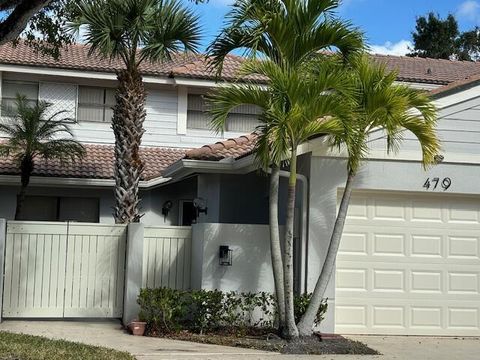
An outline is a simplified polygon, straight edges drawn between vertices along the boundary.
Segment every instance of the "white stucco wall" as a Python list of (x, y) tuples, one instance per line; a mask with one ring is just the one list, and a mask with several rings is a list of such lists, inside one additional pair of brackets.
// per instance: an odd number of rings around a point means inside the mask
[[(269, 229), (267, 225), (226, 224), (211, 223), (203, 223), (192, 226), (192, 288), (215, 289), (226, 291), (249, 292), (257, 292), (261, 291), (270, 292), (274, 291), (273, 275), (271, 265), (269, 238)], [(219, 261), (219, 249), (220, 245), (228, 245), (232, 250), (233, 262), (232, 266), (220, 266)]]

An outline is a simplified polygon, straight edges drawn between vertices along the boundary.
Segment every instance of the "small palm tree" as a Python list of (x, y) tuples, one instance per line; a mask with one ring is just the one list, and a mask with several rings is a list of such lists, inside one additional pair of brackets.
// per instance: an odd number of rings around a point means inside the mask
[[(5, 117), (0, 120), (0, 132), (9, 137), (7, 141), (0, 143), (0, 156), (12, 156), (20, 169), (21, 181), (21, 188), (17, 200), (15, 219), (18, 219), (21, 212), (30, 178), (34, 170), (36, 159), (41, 158), (48, 160), (58, 160), (63, 163), (80, 159), (85, 155), (85, 149), (81, 144), (71, 138), (73, 135), (69, 126), (75, 120), (68, 118), (60, 118), (66, 111), (61, 111), (48, 116), (46, 114), (51, 104), (42, 101), (32, 107), (25, 97), (18, 95), (15, 104), (16, 109), (11, 117)], [(70, 138), (63, 138), (66, 134)]]
[(96, 52), (109, 59), (121, 59), (125, 68), (116, 72), (119, 83), (117, 91), (112, 124), (115, 137), (115, 208), (114, 215), (116, 223), (140, 222), (138, 186), (144, 168), (139, 151), (144, 131), (143, 125), (146, 115), (145, 107), (146, 93), (141, 74), (140, 67), (145, 61), (162, 62), (171, 58), (173, 54), (183, 51), (196, 51), (200, 38), (200, 31), (198, 19), (192, 12), (186, 9), (176, 0), (80, 0), (77, 5), (80, 17), (72, 23), (72, 29), (79, 30), (81, 26), (85, 33), (85, 40), (91, 47), (91, 53)]
[(353, 62), (353, 72), (350, 73), (353, 86), (355, 101), (351, 102), (353, 106), (342, 119), (345, 130), (335, 137), (334, 145), (342, 147), (347, 151), (347, 166), (348, 174), (338, 213), (330, 241), (327, 255), (310, 303), (298, 326), (301, 335), (310, 335), (313, 330), (314, 319), (320, 305), (333, 270), (343, 231), (354, 181), (362, 162), (368, 155), (368, 141), (372, 132), (383, 130), (387, 138), (388, 151), (394, 151), (398, 149), (404, 132), (409, 131), (418, 139), (423, 156), (422, 163), (425, 168), (435, 163), (434, 157), (440, 151), (440, 143), (436, 133), (436, 110), (431, 100), (426, 93), (404, 86), (395, 84), (397, 74), (386, 70), (385, 65), (373, 63), (367, 56), (361, 56)]
[[(340, 135), (344, 127), (336, 117), (343, 112), (348, 99), (340, 99), (339, 94), (345, 92), (346, 79), (342, 72), (335, 71), (335, 67), (327, 61), (321, 63), (323, 76), (310, 76), (306, 68), (290, 71), (270, 61), (262, 62), (251, 62), (244, 67), (244, 74), (256, 73), (266, 76), (269, 80), (266, 88), (261, 88), (254, 84), (240, 85), (219, 88), (208, 97), (211, 106), (212, 126), (217, 131), (223, 130), (228, 119), (228, 115), (235, 107), (246, 104), (255, 105), (262, 109), (260, 117), (262, 124), (257, 128), (258, 140), (256, 144), (255, 154), (257, 162), (264, 168), (272, 162), (278, 163), (285, 158), (290, 164), (290, 176), (288, 190), (286, 233), (284, 255), (286, 270), (284, 274), (285, 282), (285, 298), (293, 297), (293, 290), (288, 292), (289, 287), (293, 284), (292, 262), (293, 256), (293, 220), (296, 187), (297, 151), (298, 146), (312, 137), (323, 135)], [(289, 325), (288, 314), (284, 336), (291, 338), (298, 337), (295, 321), (293, 318), (293, 326)], [(337, 88), (338, 92), (330, 91)]]
[[(220, 74), (226, 56), (234, 50), (245, 50), (248, 57), (266, 59), (291, 72), (295, 72), (313, 57), (317, 56), (319, 52), (336, 48), (345, 56), (363, 48), (363, 35), (347, 22), (336, 19), (334, 12), (339, 5), (339, 0), (236, 0), (228, 17), (228, 24), (208, 49), (213, 64)], [(289, 222), (287, 228), (285, 259), (282, 259), (278, 226), (278, 189), (280, 160), (290, 156), (285, 153), (279, 156), (269, 153), (269, 146), (257, 149), (267, 151), (262, 156), (272, 171), (270, 193), (270, 236), (272, 263), (279, 313), (280, 327), (285, 326), (290, 337), (295, 337), (297, 332), (294, 321), (293, 304), (293, 259), (288, 252), (293, 241), (293, 208), (288, 209)], [(296, 161), (292, 155), (290, 165), (292, 172), (290, 183), (295, 189), (296, 176), (295, 171)], [(289, 204), (296, 193), (291, 190)], [(264, 138), (266, 144), (270, 144), (270, 140)]]

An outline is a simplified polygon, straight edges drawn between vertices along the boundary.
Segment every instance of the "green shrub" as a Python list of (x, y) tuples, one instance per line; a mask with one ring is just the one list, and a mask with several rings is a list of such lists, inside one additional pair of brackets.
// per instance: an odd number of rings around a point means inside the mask
[[(294, 297), (294, 310), (295, 322), (298, 323), (305, 312), (310, 302), (311, 298), (313, 294), (311, 293), (305, 293)], [(314, 324), (316, 326), (320, 324), (324, 320), (324, 316), (327, 310), (328, 306), (327, 301), (329, 299), (324, 299), (321, 304), (316, 316)]]
[(221, 326), (222, 314), (224, 309), (223, 302), (224, 294), (217, 290), (212, 291), (200, 290), (189, 291), (189, 296), (187, 296), (189, 300), (187, 304), (189, 305), (187, 311), (189, 311), (191, 316), (191, 323), (188, 327), (201, 333), (206, 330), (216, 330)]
[(138, 298), (138, 302), (141, 308), (139, 316), (140, 320), (147, 322), (149, 326), (154, 326), (157, 330), (172, 331), (177, 330), (181, 328), (188, 314), (188, 305), (187, 298), (184, 293), (173, 289), (165, 288), (161, 288), (157, 289), (142, 289)]
[[(157, 288), (155, 289), (142, 289), (138, 299), (141, 310), (139, 315), (140, 319), (147, 322), (149, 328), (161, 332), (169, 332), (183, 330), (188, 330), (202, 333), (216, 330), (226, 327), (233, 328), (239, 331), (243, 329), (254, 327), (265, 328), (273, 328), (277, 315), (275, 296), (267, 292), (251, 293), (242, 293), (200, 290), (184, 291), (165, 288)], [(311, 294), (306, 294), (295, 298), (295, 315), (297, 322), (305, 311), (311, 298)], [(322, 305), (317, 315), (316, 324), (320, 323), (327, 308), (326, 299)]]

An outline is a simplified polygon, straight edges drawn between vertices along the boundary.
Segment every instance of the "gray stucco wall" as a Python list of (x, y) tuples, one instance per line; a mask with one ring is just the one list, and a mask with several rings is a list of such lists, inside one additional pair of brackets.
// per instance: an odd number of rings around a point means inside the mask
[[(197, 193), (197, 182), (196, 178), (191, 178), (180, 182), (146, 191), (141, 191), (140, 196), (142, 200), (140, 204), (140, 211), (145, 214), (142, 218), (142, 223), (149, 225), (178, 225), (180, 200), (191, 200), (195, 198)], [(27, 195), (41, 196), (90, 197), (99, 199), (99, 223), (114, 224), (113, 211), (114, 202), (113, 189), (108, 188), (100, 189), (59, 188), (30, 186), (27, 191)], [(16, 202), (16, 195), (18, 191), (18, 187), (14, 186), (0, 186), (0, 218), (4, 218), (11, 221), (14, 217)], [(162, 215), (162, 206), (166, 200), (172, 201), (173, 206), (170, 212), (166, 218)]]
[[(413, 197), (417, 193), (424, 193), (428, 191), (422, 187), (427, 178), (448, 177), (452, 178), (452, 185), (446, 192), (441, 189), (428, 192), (437, 196), (464, 195), (476, 196), (480, 195), (480, 166), (473, 164), (456, 164), (442, 163), (424, 171), (419, 162), (401, 161), (372, 161), (364, 162), (353, 186), (358, 190), (395, 191), (408, 192)], [(336, 215), (338, 191), (344, 186), (346, 175), (346, 165), (345, 160), (325, 157), (312, 157), (311, 169), (308, 258), (307, 281), (308, 290), (312, 291), (318, 278), (327, 250)], [(329, 299), (329, 313), (323, 326), (324, 331), (334, 331), (334, 313), (335, 291), (334, 277), (332, 277), (326, 295)]]
[[(39, 187), (31, 185), (27, 191), (27, 195), (40, 196), (80, 197), (78, 198), (86, 197), (99, 198), (99, 223), (114, 223), (112, 207), (114, 203), (113, 194), (113, 190), (109, 189), (88, 189), (68, 188), (46, 187)], [(16, 198), (19, 188), (16, 186), (0, 186), (0, 218), (4, 218), (8, 220), (12, 220), (15, 214)]]
[[(142, 210), (145, 214), (142, 219), (143, 224), (154, 225), (158, 226), (165, 225), (179, 225), (180, 204), (181, 200), (193, 200), (197, 195), (197, 177), (193, 177), (182, 181), (153, 189), (147, 192), (142, 193), (143, 198), (142, 203)], [(166, 201), (172, 201), (173, 206), (166, 217), (162, 214), (162, 207)]]

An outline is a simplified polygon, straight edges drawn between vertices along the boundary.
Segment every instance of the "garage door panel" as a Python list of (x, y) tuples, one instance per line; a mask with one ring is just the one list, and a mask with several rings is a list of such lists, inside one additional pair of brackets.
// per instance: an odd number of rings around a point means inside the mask
[(348, 216), (337, 260), (336, 287), (336, 332), (343, 333), (426, 335), (480, 335), (480, 244), (479, 201), (462, 197), (388, 194), (380, 193), (353, 195), (354, 210)]
[(361, 298), (353, 298), (347, 303), (339, 302), (336, 306), (336, 314), (339, 318), (336, 322), (336, 331), (340, 333), (388, 334), (411, 335), (415, 334), (428, 335), (453, 335), (472, 336), (480, 331), (480, 310), (477, 302), (460, 302), (453, 300), (447, 301), (442, 305), (434, 305), (431, 300), (416, 300), (413, 305), (407, 300), (403, 302), (386, 298), (373, 300)]
[(479, 230), (469, 229), (458, 229), (447, 226), (443, 227), (421, 228), (390, 227), (378, 226), (374, 224), (369, 226), (348, 224), (345, 228), (345, 232), (339, 250), (339, 257), (348, 256), (370, 256), (378, 258), (407, 257), (425, 258), (426, 263), (435, 259), (453, 260), (454, 263), (476, 264), (480, 263), (480, 249)]

